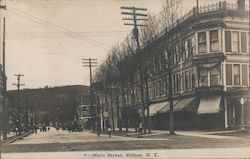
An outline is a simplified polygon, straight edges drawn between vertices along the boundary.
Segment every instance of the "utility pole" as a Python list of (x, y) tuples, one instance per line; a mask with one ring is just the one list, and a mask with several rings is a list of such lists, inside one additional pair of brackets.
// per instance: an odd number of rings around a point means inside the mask
[(90, 59), (82, 59), (82, 63), (83, 65), (81, 66), (85, 67), (89, 67), (90, 83), (90, 108), (91, 120), (92, 130), (94, 133), (95, 129), (95, 109), (93, 105), (93, 95), (92, 80), (92, 67), (97, 67), (97, 59), (93, 59), (89, 58)]
[(25, 75), (21, 74), (18, 73), (18, 74), (13, 75), (17, 77), (17, 83), (12, 84), (16, 86), (17, 86), (17, 118), (18, 122), (17, 120), (18, 128), (18, 132), (20, 136), (21, 133), (21, 114), (20, 99), (20, 87), (25, 85), (26, 84), (21, 84), (20, 82), (20, 78)]
[[(3, 132), (3, 140), (6, 140), (7, 138), (7, 132), (6, 128), (7, 122), (8, 121), (7, 118), (6, 102), (7, 100), (6, 101), (7, 93), (7, 81), (5, 69), (5, 19), (4, 17), (3, 32), (3, 97), (2, 114), (3, 114), (1, 118), (2, 122), (2, 124), (0, 128), (0, 155), (0, 159), (2, 158), (1, 155), (1, 150), (2, 152), (1, 145), (2, 145), (1, 140), (2, 133), (1, 132)], [(2, 9), (6, 10), (6, 6), (4, 5), (0, 5), (0, 9)], [(1, 0), (0, 1), (1, 3)]]
[[(139, 53), (140, 49), (139, 36), (139, 32), (138, 28), (139, 26), (143, 27), (148, 25), (142, 24), (140, 24), (139, 21), (147, 21), (148, 19), (142, 17), (147, 17), (147, 14), (143, 13), (140, 13), (142, 12), (146, 12), (147, 10), (146, 8), (128, 7), (126, 7), (122, 6), (121, 9), (127, 11), (122, 11), (121, 14), (126, 15), (132, 16), (132, 18), (123, 18), (123, 20), (127, 21), (131, 21), (134, 23), (126, 23), (125, 21), (124, 25), (131, 25), (134, 27), (133, 30), (134, 37), (136, 41), (137, 45), (137, 50)], [(145, 113), (144, 96), (144, 86), (143, 75), (144, 69), (143, 71), (142, 57), (139, 57), (140, 69), (140, 84), (141, 94), (142, 112), (142, 123), (144, 131), (144, 135), (146, 132), (145, 125)], [(136, 11), (141, 11), (139, 13)], [(126, 12), (129, 11), (131, 12)]]
[(6, 128), (8, 120), (7, 119), (7, 108), (6, 104), (7, 100), (7, 81), (6, 72), (5, 55), (5, 31), (6, 33), (5, 28), (5, 16), (3, 19), (3, 121), (2, 119), (3, 123), (2, 127), (3, 131), (3, 139), (6, 140), (7, 138), (7, 132)]
[(199, 13), (199, 0), (196, 0), (196, 5), (197, 13)]

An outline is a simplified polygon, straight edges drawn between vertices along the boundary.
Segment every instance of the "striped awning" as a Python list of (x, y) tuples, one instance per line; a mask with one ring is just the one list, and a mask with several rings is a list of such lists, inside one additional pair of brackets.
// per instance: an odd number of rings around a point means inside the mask
[(221, 96), (208, 96), (204, 97), (201, 97), (200, 102), (198, 109), (198, 114), (202, 114), (217, 113), (221, 110), (220, 109)]
[[(179, 100), (174, 100), (173, 103), (173, 110), (176, 111), (181, 111), (183, 110), (188, 111), (192, 111), (196, 112), (198, 103), (195, 97), (190, 97), (192, 98), (187, 98)], [(171, 103), (167, 102), (168, 104), (160, 110), (159, 109), (159, 113), (165, 113), (169, 111), (170, 109), (170, 104)]]
[[(149, 106), (149, 116), (155, 116), (158, 112), (158, 111), (162, 109), (168, 105), (168, 102), (162, 102), (158, 103), (152, 104)], [(147, 114), (147, 110), (145, 110), (145, 114)]]
[[(170, 110), (170, 103), (168, 102), (166, 103), (168, 104), (157, 112), (161, 113), (165, 113)], [(175, 100), (173, 101), (173, 105), (174, 105), (179, 101)]]

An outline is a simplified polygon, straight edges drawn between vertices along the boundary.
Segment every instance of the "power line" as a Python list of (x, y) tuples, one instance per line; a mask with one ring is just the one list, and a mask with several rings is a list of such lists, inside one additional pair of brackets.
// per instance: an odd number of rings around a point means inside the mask
[[(22, 14), (33, 18), (44, 23), (52, 26), (63, 30), (72, 34), (76, 34), (76, 33), (71, 31), (59, 26), (44, 20), (36, 17), (27, 13), (24, 12), (16, 9), (12, 7), (7, 7), (10, 8), (13, 10)], [(83, 37), (87, 40), (92, 41), (98, 43), (102, 45), (106, 45), (102, 43), (88, 38), (87, 37)]]
[(11, 10), (7, 9), (7, 11), (11, 13), (19, 16), (34, 22), (38, 24), (42, 25), (46, 27), (61, 33), (64, 34), (65, 34), (71, 37), (79, 40), (85, 42), (87, 42), (93, 45), (107, 49), (106, 45), (102, 43), (98, 42), (94, 40), (89, 39), (85, 37), (83, 38), (85, 39), (80, 38), (77, 34), (71, 31), (68, 31), (64, 29), (61, 27), (59, 27), (53, 24), (47, 23), (47, 24), (44, 22), (40, 22), (42, 21), (36, 18), (32, 18), (34, 17), (21, 13), (19, 13), (16, 11)]

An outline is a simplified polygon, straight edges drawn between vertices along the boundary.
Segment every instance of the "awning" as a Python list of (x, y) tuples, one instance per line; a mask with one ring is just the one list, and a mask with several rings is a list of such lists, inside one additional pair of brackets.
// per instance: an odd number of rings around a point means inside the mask
[(183, 110), (190, 111), (195, 111), (198, 109), (194, 110), (194, 109), (197, 104), (195, 101), (195, 97), (190, 98), (182, 99), (181, 100), (177, 102), (174, 106), (174, 111), (179, 111)]
[(214, 113), (218, 113), (220, 110), (220, 106), (221, 96), (209, 96), (205, 97), (201, 97), (200, 102), (198, 109), (198, 114)]
[[(167, 105), (158, 111), (158, 113), (165, 113), (170, 110), (170, 104), (171, 103), (167, 102), (166, 101)], [(178, 101), (179, 100), (174, 100), (173, 103), (174, 106)]]
[[(168, 102), (160, 102), (162, 103), (151, 104), (149, 107), (149, 116), (155, 116), (156, 115), (158, 111), (162, 109), (168, 105)], [(147, 110), (145, 110), (145, 115), (147, 115)]]
[[(198, 103), (195, 97), (191, 97), (193, 98), (189, 98), (178, 100), (174, 100), (173, 103), (173, 107), (174, 111), (179, 111), (183, 110), (188, 111), (192, 111), (196, 112)], [(170, 103), (168, 102), (167, 106), (162, 108), (160, 111), (159, 109), (159, 113), (165, 113), (169, 111), (170, 109)]]

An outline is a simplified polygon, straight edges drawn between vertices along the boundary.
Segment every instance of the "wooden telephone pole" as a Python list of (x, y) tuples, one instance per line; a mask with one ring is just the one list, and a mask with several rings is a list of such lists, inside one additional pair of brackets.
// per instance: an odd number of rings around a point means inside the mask
[(21, 84), (20, 82), (20, 78), (25, 75), (21, 74), (18, 73), (18, 74), (13, 75), (17, 77), (17, 83), (12, 84), (16, 86), (17, 86), (17, 117), (18, 131), (20, 136), (21, 132), (21, 127), (22, 129), (21, 124), (22, 120), (21, 118), (21, 114), (22, 110), (21, 112), (20, 99), (20, 87), (25, 85), (26, 84)]
[(90, 59), (82, 59), (82, 63), (83, 65), (81, 66), (85, 67), (89, 67), (90, 84), (90, 106), (91, 122), (92, 130), (94, 133), (95, 129), (95, 121), (96, 117), (95, 116), (95, 109), (93, 103), (93, 95), (92, 80), (92, 67), (97, 67), (97, 59), (93, 59), (89, 58)]
[[(142, 12), (146, 12), (147, 10), (146, 8), (128, 7), (126, 7), (122, 6), (121, 9), (124, 10), (128, 10), (126, 11), (122, 11), (121, 14), (126, 15), (133, 16), (128, 18), (123, 18), (123, 20), (128, 21), (132, 21), (132, 23), (126, 23), (125, 21), (124, 25), (130, 25), (134, 27), (133, 30), (133, 34), (137, 44), (137, 50), (139, 53), (140, 48), (139, 37), (139, 32), (138, 27), (143, 27), (148, 25), (142, 24), (140, 24), (139, 21), (147, 21), (148, 19), (142, 17), (147, 17), (147, 14), (145, 13), (141, 13)], [(142, 123), (144, 131), (144, 133), (146, 133), (145, 122), (145, 111), (144, 94), (144, 71), (142, 61), (142, 57), (139, 57), (140, 69), (140, 88), (141, 94), (142, 112)], [(136, 11), (140, 11), (140, 13), (139, 13)], [(127, 123), (129, 121), (126, 121), (126, 125)], [(129, 11), (131, 12), (126, 12)]]
[[(5, 18), (3, 18), (4, 23), (3, 24), (3, 97), (2, 114), (3, 114), (1, 118), (0, 119), (1, 121), (2, 119), (2, 124), (0, 128), (0, 159), (2, 158), (1, 155), (2, 150), (1, 145), (2, 145), (1, 141), (2, 133), (3, 131), (3, 140), (6, 140), (7, 138), (7, 132), (6, 128), (7, 122), (8, 121), (7, 118), (6, 102), (7, 100), (6, 101), (7, 93), (7, 86), (6, 82), (7, 80), (5, 70)], [(0, 9), (2, 9), (6, 10), (6, 6), (4, 5), (0, 5)], [(1, 3), (1, 0), (0, 1)]]

